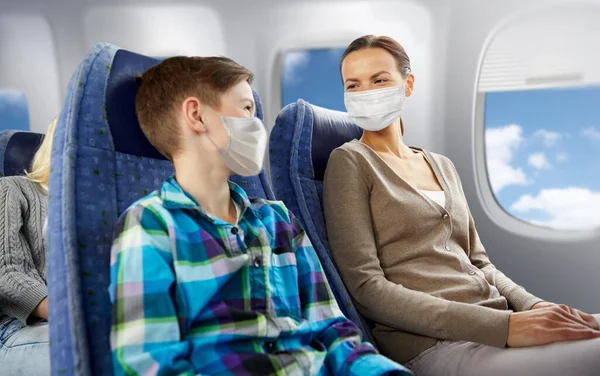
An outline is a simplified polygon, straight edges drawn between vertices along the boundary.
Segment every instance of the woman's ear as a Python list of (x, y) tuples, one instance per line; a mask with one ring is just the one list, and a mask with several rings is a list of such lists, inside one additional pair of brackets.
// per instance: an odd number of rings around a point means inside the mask
[(185, 123), (187, 127), (195, 133), (203, 133), (208, 132), (203, 118), (205, 107), (197, 98), (193, 97), (189, 97), (184, 100), (182, 106), (182, 110)]
[(415, 78), (413, 74), (411, 72), (407, 78), (405, 90), (405, 95), (406, 97), (410, 97), (412, 95), (414, 88), (414, 84)]

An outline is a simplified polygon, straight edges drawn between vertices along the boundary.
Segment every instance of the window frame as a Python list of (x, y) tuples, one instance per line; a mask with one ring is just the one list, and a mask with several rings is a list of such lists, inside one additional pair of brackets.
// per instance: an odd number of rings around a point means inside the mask
[(472, 160), (475, 176), (475, 189), (477, 197), (487, 217), (497, 226), (521, 237), (540, 240), (569, 242), (576, 241), (589, 241), (596, 238), (600, 232), (600, 228), (575, 230), (559, 229), (540, 226), (511, 215), (498, 201), (491, 185), (487, 161), (485, 134), (486, 130), (485, 118), (486, 94), (478, 89), (485, 56), (497, 35), (514, 23), (521, 20), (525, 17), (536, 14), (532, 11), (515, 14), (498, 23), (488, 35), (481, 49), (476, 72), (474, 87), (472, 122), (473, 129), (472, 136), (473, 151)]

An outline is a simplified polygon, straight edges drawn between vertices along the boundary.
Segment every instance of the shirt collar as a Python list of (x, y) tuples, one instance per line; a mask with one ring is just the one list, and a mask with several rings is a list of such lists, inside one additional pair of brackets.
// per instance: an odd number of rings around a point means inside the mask
[[(198, 210), (206, 215), (206, 213), (198, 202), (189, 194), (183, 190), (176, 180), (174, 175), (163, 182), (160, 192), (160, 197), (166, 209), (183, 209)], [(230, 194), (235, 203), (238, 204), (241, 210), (240, 217), (248, 209), (254, 212), (249, 199), (245, 191), (239, 186), (228, 179)]]

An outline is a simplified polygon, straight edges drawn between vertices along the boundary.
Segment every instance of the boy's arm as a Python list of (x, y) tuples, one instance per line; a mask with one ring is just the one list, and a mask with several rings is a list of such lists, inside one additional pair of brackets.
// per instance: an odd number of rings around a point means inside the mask
[(187, 358), (189, 353), (189, 344), (182, 340), (173, 294), (176, 286), (176, 281), (172, 267), (173, 259), (167, 229), (152, 210), (138, 205), (132, 209), (116, 223), (115, 238), (111, 253), (111, 283), (109, 291), (113, 308), (113, 322), (111, 332), (111, 345), (115, 375), (143, 375), (150, 374), (173, 375), (195, 375), (193, 367)]
[(310, 241), (298, 220), (289, 212), (290, 220), (294, 227), (294, 247), (297, 261), (299, 285), (299, 292), (303, 318), (310, 322), (318, 332), (315, 340), (327, 349), (327, 353), (325, 362), (330, 374), (341, 375), (413, 375), (406, 368), (379, 354), (375, 348), (368, 342), (362, 342), (360, 331), (355, 324), (346, 318), (341, 311), (330, 288), (320, 262)]

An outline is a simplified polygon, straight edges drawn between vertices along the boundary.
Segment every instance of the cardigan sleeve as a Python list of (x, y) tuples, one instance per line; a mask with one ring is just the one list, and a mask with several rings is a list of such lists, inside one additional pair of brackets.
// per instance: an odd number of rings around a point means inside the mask
[(47, 297), (47, 287), (43, 279), (36, 270), (31, 250), (24, 231), (24, 218), (28, 209), (28, 202), (16, 184), (9, 179), (0, 179), (0, 311), (25, 323), (33, 311), (42, 300)]

